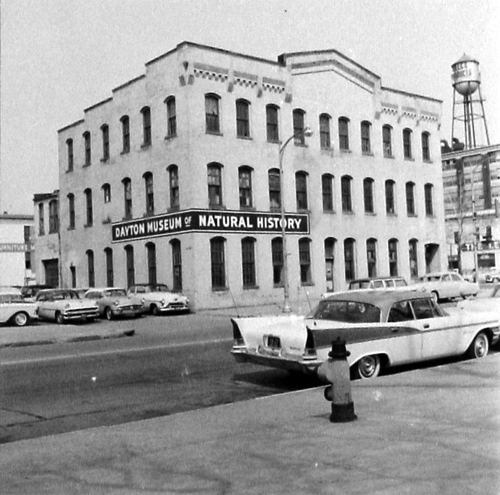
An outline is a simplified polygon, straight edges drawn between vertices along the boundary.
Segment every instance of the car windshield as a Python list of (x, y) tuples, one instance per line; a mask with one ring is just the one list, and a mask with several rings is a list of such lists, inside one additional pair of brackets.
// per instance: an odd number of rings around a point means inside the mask
[(396, 279), (395, 282), (396, 287), (401, 287), (406, 286), (408, 285), (404, 279)]
[(24, 299), (20, 295), (16, 294), (3, 294), (1, 295), (0, 296), (0, 303), (25, 303)]
[(169, 292), (169, 291), (168, 287), (164, 284), (154, 284), (149, 286), (149, 291), (152, 292)]
[(330, 320), (348, 323), (378, 323), (381, 319), (381, 313), (380, 308), (371, 304), (351, 301), (327, 300), (321, 301), (313, 313), (313, 318), (318, 319)]
[(126, 293), (125, 289), (109, 289), (111, 290), (107, 290), (103, 293), (105, 297), (126, 297)]
[(79, 299), (79, 296), (77, 292), (73, 291), (67, 291), (69, 292), (54, 293), (51, 299), (54, 300)]

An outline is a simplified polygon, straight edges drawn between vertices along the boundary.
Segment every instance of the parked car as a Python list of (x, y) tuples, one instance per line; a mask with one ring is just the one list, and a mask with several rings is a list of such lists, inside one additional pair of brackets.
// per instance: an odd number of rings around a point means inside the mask
[(496, 283), (500, 282), (500, 269), (496, 268), (489, 271), (484, 274), (484, 281), (487, 283)]
[(40, 285), (27, 285), (22, 287), (21, 290), (22, 297), (26, 299), (30, 299), (34, 301), (35, 298), (38, 292), (43, 289), (54, 288), (53, 286), (42, 284), (38, 284)]
[(436, 272), (429, 273), (420, 278), (412, 287), (423, 289), (431, 293), (436, 301), (447, 299), (464, 298), (478, 295), (479, 289), (479, 285), (466, 280), (459, 274), (455, 272)]
[(37, 307), (35, 303), (23, 299), (20, 289), (14, 288), (2, 287), (0, 290), (0, 323), (12, 324), (21, 327), (28, 325), (32, 321), (38, 319), (36, 311)]
[(47, 289), (39, 291), (36, 297), (37, 309), (37, 313), (40, 319), (50, 321), (56, 321), (59, 325), (69, 321), (77, 320), (84, 321), (92, 321), (98, 317), (98, 304), (94, 301), (81, 299), (77, 291), (72, 289)]
[(117, 317), (138, 317), (143, 315), (143, 305), (140, 301), (127, 295), (126, 289), (113, 287), (111, 288), (97, 288), (89, 289), (85, 294), (84, 299), (94, 301), (98, 304), (99, 316), (104, 317), (111, 320)]
[(190, 312), (190, 307), (188, 298), (178, 293), (171, 292), (165, 284), (137, 284), (128, 288), (128, 295), (140, 299), (145, 311), (157, 315), (175, 312)]
[(487, 297), (479, 297), (471, 299), (461, 301), (457, 304), (457, 308), (468, 311), (475, 312), (496, 312), (500, 316), (500, 284), (496, 284), (488, 295)]
[(377, 277), (375, 278), (364, 278), (352, 280), (349, 284), (348, 288), (349, 290), (370, 289), (383, 289), (392, 288), (407, 287), (408, 285), (405, 279), (401, 277)]
[(480, 358), (487, 354), (490, 346), (500, 340), (500, 316), (493, 313), (473, 313), (455, 310), (451, 315), (436, 303), (430, 294), (422, 291), (393, 291), (367, 290), (339, 293), (322, 300), (308, 317), (292, 315), (285, 316), (232, 319), (234, 343), (231, 351), (237, 362), (248, 362), (307, 373), (317, 373), (323, 377), (320, 367), (328, 358), (332, 342), (338, 338), (346, 342), (346, 348), (350, 354), (347, 358), (352, 373), (361, 378), (375, 378), (383, 368), (468, 353), (471, 357)]

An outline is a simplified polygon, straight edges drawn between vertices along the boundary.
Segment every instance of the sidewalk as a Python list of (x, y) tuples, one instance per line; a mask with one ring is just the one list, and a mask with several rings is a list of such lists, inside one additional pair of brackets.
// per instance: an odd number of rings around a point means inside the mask
[(500, 354), (493, 354), (482, 360), (468, 361), (378, 378), (372, 381), (352, 382), (352, 394), (357, 420), (349, 423), (330, 423), (331, 404), (324, 399), (321, 388), (215, 407), (139, 422), (71, 433), (2, 445), (0, 451), (1, 493), (6, 495), (51, 494), (233, 494), (237, 495), (362, 494), (462, 495), (500, 493)]

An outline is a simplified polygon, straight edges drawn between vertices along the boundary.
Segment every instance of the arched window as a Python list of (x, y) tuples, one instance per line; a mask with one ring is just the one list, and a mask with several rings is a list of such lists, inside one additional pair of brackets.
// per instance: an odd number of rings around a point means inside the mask
[(255, 244), (256, 240), (250, 237), (246, 237), (241, 240), (242, 260), (242, 270), (243, 288), (256, 288), (256, 274), (255, 251)]
[(89, 227), (93, 225), (93, 211), (92, 190), (88, 187), (84, 192), (85, 197), (86, 211), (86, 227)]
[(150, 108), (146, 106), (141, 109), (142, 118), (143, 124), (143, 146), (150, 146), (152, 143), (152, 131), (151, 116), (151, 112)]
[(90, 166), (91, 164), (91, 135), (89, 131), (87, 131), (83, 133), (84, 145), (84, 151), (85, 155), (84, 166)]
[(113, 256), (113, 252), (111, 248), (108, 247), (104, 249), (105, 259), (106, 282), (106, 286), (109, 287), (113, 287), (114, 285), (114, 279)]
[(122, 129), (122, 153), (128, 153), (130, 150), (130, 121), (129, 117), (127, 115), (123, 116), (122, 116), (120, 120)]
[(410, 274), (412, 278), (418, 278), (418, 239), (409, 239), (409, 256)]
[(345, 276), (346, 282), (355, 278), (355, 240), (351, 238), (344, 239), (344, 260)]
[(430, 151), (430, 134), (427, 132), (423, 132), (421, 136), (422, 150), (422, 159), (427, 162), (431, 160)]
[(345, 117), (340, 117), (338, 120), (339, 143), (339, 148), (342, 150), (349, 150), (349, 119)]
[(281, 206), (281, 186), (280, 169), (270, 169), (268, 172), (269, 192), (270, 204), (270, 210), (275, 212), (280, 210)]
[(102, 159), (103, 161), (107, 161), (109, 159), (110, 155), (109, 128), (110, 127), (106, 124), (105, 124), (101, 126), (102, 146)]
[(407, 182), (405, 186), (406, 194), (407, 215), (410, 216), (415, 216), (416, 214), (415, 201), (415, 183), (411, 182)]
[(322, 174), (322, 192), (323, 212), (334, 212), (333, 189), (333, 181), (334, 177), (330, 174)]
[(273, 283), (274, 287), (283, 287), (283, 272), (284, 266), (283, 259), (283, 242), (281, 237), (277, 237), (272, 239), (271, 243), (272, 253), (273, 277)]
[(305, 145), (305, 137), (304, 133), (305, 127), (305, 112), (300, 109), (293, 109), (293, 121), (294, 143), (296, 145)]
[(150, 172), (146, 172), (143, 176), (145, 184), (145, 197), (146, 211), (146, 215), (154, 215), (154, 209), (155, 211), (154, 202), (154, 193), (153, 174)]
[(295, 176), (296, 182), (296, 196), (297, 210), (307, 210), (308, 208), (307, 180), (307, 173), (302, 171), (298, 171)]
[(208, 193), (209, 207), (220, 207), (223, 205), (222, 190), (222, 165), (216, 163), (212, 163), (207, 166)]
[(275, 105), (266, 105), (266, 121), (267, 137), (267, 141), (275, 143), (279, 142), (279, 107)]
[(126, 255), (126, 264), (127, 284), (127, 288), (131, 287), (131, 286), (135, 285), (135, 277), (134, 254), (134, 249), (132, 245), (126, 245), (124, 248)]
[(132, 184), (130, 178), (126, 178), (121, 182), (123, 183), (124, 197), (124, 219), (132, 219)]
[(384, 158), (385, 157), (391, 157), (393, 156), (392, 149), (392, 130), (391, 126), (387, 125), (384, 125), (382, 129), (383, 149)]
[(215, 237), (210, 240), (211, 256), (211, 269), (212, 289), (217, 290), (226, 289), (226, 280), (225, 257), (225, 239), (221, 237)]
[(342, 206), (342, 211), (346, 213), (352, 212), (352, 177), (348, 176), (343, 176), (341, 179), (341, 184)]
[(239, 182), (239, 204), (242, 209), (248, 208), (252, 208), (253, 204), (252, 195), (252, 168), (247, 166), (242, 166), (238, 168)]
[(237, 137), (243, 137), (247, 138), (250, 137), (250, 103), (247, 101), (239, 98), (236, 102), (236, 119)]
[(179, 188), (178, 165), (172, 165), (168, 167), (169, 181), (170, 205), (171, 210), (178, 210), (180, 205)]
[(389, 266), (389, 272), (390, 276), (398, 276), (398, 239), (390, 239), (388, 242)]
[(59, 207), (58, 202), (55, 198), (49, 202), (49, 233), (57, 233), (59, 229)]
[(169, 138), (177, 136), (176, 112), (176, 100), (174, 96), (170, 96), (165, 100), (167, 115), (167, 135)]
[(311, 240), (307, 238), (303, 238), (299, 240), (299, 255), (300, 273), (300, 277), (301, 285), (308, 285), (312, 284), (311, 256)]
[(334, 238), (327, 238), (324, 242), (325, 263), (325, 267), (326, 285), (327, 292), (332, 292), (335, 290), (334, 281), (334, 272), (335, 250), (335, 246), (336, 242)]
[(403, 130), (403, 144), (404, 158), (407, 159), (412, 159), (412, 131), (407, 128)]
[(377, 277), (377, 243), (376, 239), (371, 238), (367, 240), (366, 245), (367, 263), (368, 277)]
[(148, 242), (145, 247), (146, 247), (147, 255), (148, 279), (148, 284), (157, 284), (157, 276), (156, 253), (156, 247), (154, 243)]
[(94, 256), (94, 252), (91, 250), (87, 250), (86, 253), (87, 260), (88, 276), (88, 287), (95, 287), (95, 275)]
[(433, 203), (433, 185), (429, 183), (425, 184), (424, 188), (425, 200), (425, 208), (426, 216), (433, 216), (434, 214)]
[(331, 125), (331, 117), (327, 114), (321, 114), (319, 117), (320, 139), (320, 145), (322, 149), (331, 149), (331, 133), (330, 129)]
[(386, 180), (385, 185), (386, 208), (386, 213), (391, 215), (395, 214), (395, 183), (393, 180)]
[(69, 193), (67, 196), (68, 202), (68, 210), (69, 222), (68, 229), (70, 230), (74, 230), (75, 228), (75, 197), (73, 193)]
[(67, 157), (67, 171), (70, 172), (74, 170), (74, 152), (73, 139), (67, 139), (66, 141)]
[(371, 152), (371, 126), (370, 122), (366, 121), (362, 121), (364, 122), (361, 122), (361, 149), (363, 154), (370, 154)]
[(182, 280), (182, 262), (181, 247), (181, 243), (178, 239), (174, 239), (170, 241), (172, 256), (172, 262), (173, 284), (173, 291), (177, 292), (181, 292), (183, 287)]
[(111, 201), (111, 187), (109, 183), (105, 183), (102, 187), (103, 195), (103, 200), (105, 204), (110, 203)]
[(219, 134), (220, 132), (219, 100), (220, 100), (219, 96), (212, 94), (206, 94), (205, 97), (205, 105), (206, 127), (206, 132), (213, 134)]
[(365, 213), (374, 213), (374, 180), (371, 178), (365, 178), (363, 181), (364, 206)]

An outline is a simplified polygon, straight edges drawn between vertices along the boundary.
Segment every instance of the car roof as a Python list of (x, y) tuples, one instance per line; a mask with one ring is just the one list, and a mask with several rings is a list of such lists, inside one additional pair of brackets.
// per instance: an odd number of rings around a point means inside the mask
[(370, 277), (354, 279), (349, 283), (358, 282), (381, 280), (404, 280), (404, 278), (399, 276), (392, 276), (394, 277), (388, 276), (385, 276), (381, 277), (374, 277), (370, 278)]
[(87, 292), (93, 291), (97, 291), (114, 290), (125, 290), (126, 292), (126, 289), (122, 287), (97, 287), (95, 288), (91, 288), (87, 289)]
[(382, 290), (378, 289), (374, 290), (368, 289), (369, 290), (357, 291), (347, 291), (339, 293), (334, 293), (322, 300), (324, 301), (333, 300), (344, 301), (348, 301), (371, 304), (379, 306), (386, 305), (391, 305), (396, 302), (416, 299), (427, 298), (431, 297), (429, 293), (425, 291), (416, 289), (400, 290), (396, 291), (392, 290)]

